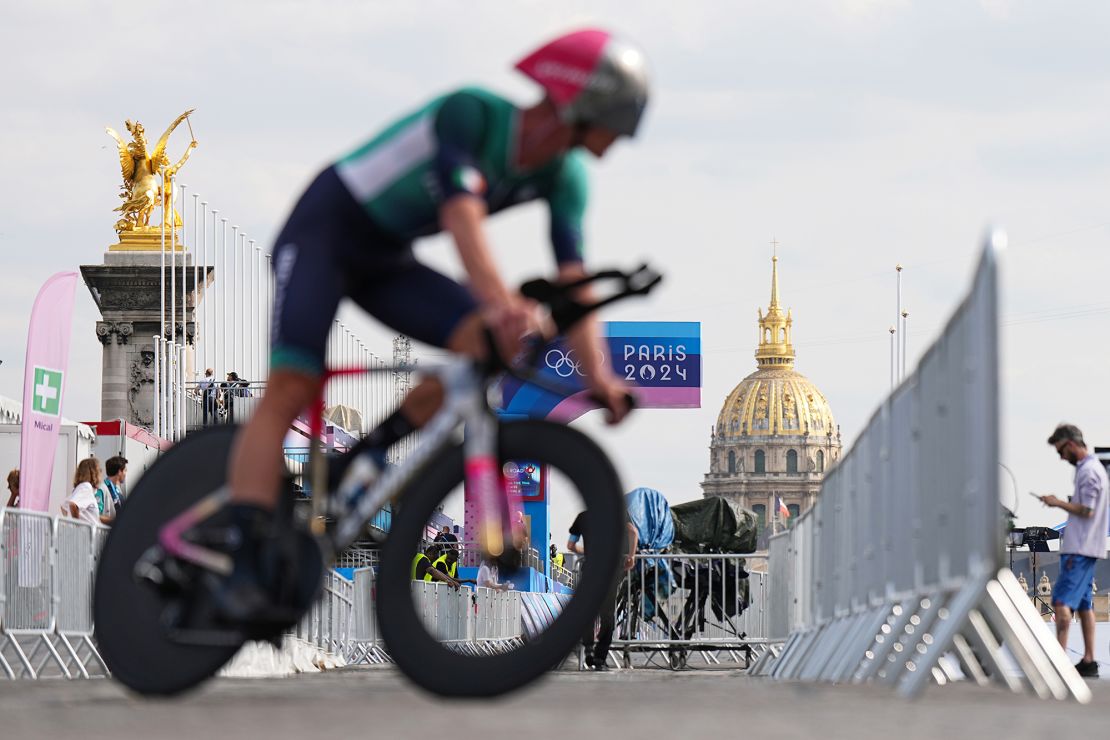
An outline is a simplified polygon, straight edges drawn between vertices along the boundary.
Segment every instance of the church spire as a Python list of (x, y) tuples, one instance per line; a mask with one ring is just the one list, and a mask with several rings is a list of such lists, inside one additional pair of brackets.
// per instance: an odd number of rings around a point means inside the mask
[(759, 311), (759, 322), (760, 337), (755, 355), (760, 368), (781, 367), (792, 368), (795, 356), (791, 342), (792, 318), (789, 311), (784, 314), (779, 302), (777, 263), (777, 240), (771, 241), (773, 247), (771, 297), (766, 315)]

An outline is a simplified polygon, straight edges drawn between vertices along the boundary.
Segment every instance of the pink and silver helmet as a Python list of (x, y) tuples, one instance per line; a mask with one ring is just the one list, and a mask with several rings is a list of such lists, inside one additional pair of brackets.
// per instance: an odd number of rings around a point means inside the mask
[(587, 29), (560, 36), (516, 63), (516, 68), (540, 84), (554, 103), (562, 119), (568, 123), (598, 126), (626, 136), (634, 136), (648, 99), (649, 88), (644, 57), (638, 48), (601, 29)]

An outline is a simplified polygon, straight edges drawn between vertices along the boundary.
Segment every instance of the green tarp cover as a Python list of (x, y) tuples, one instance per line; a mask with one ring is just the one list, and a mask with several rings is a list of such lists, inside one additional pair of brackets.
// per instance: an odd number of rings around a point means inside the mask
[(716, 496), (677, 505), (671, 507), (675, 531), (673, 550), (680, 552), (696, 553), (703, 552), (748, 553), (756, 551), (757, 519), (753, 512), (733, 504), (721, 497)]

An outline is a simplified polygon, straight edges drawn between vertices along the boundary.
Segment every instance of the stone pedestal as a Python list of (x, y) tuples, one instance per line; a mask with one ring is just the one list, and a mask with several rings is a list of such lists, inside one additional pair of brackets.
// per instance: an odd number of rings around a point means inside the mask
[[(154, 420), (154, 337), (161, 333), (161, 252), (110, 249), (104, 256), (104, 264), (80, 266), (82, 276), (104, 319), (96, 325), (96, 333), (103, 347), (103, 362), (101, 419), (122, 419), (134, 425), (151, 428)], [(186, 344), (187, 367), (192, 369), (195, 332), (194, 311), (197, 283), (196, 275), (190, 254), (178, 251), (176, 255), (176, 277), (177, 285), (175, 326), (166, 328), (164, 338)], [(166, 320), (168, 325), (172, 296), (171, 253), (167, 248), (165, 271)], [(185, 260), (184, 291), (186, 296), (184, 317), (181, 310), (182, 260)], [(210, 266), (200, 278), (201, 282), (211, 283), (215, 269)]]

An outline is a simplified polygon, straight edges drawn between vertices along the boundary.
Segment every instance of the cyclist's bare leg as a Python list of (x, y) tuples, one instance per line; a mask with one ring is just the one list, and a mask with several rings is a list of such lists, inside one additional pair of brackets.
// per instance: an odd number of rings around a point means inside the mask
[(280, 482), (285, 470), (282, 454), (282, 442), (293, 421), (317, 396), (321, 382), (320, 377), (289, 370), (275, 370), (268, 379), (266, 389), (254, 414), (238, 436), (230, 461), (229, 480), (232, 492), (231, 499), (233, 504), (247, 504), (271, 511), (277, 506)]

